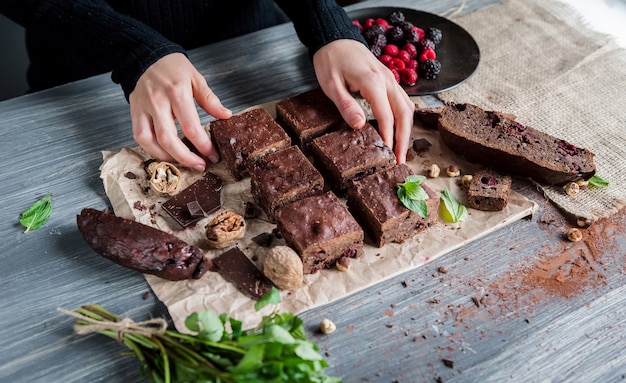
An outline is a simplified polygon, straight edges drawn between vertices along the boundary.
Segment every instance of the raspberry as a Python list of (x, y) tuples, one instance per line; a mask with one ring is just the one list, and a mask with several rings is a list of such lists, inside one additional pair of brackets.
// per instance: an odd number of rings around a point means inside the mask
[(400, 83), (401, 79), (397, 69), (393, 69), (392, 67), (391, 72), (394, 76), (395, 79), (397, 83)]
[(380, 25), (384, 27), (386, 31), (390, 29), (391, 27), (391, 25), (385, 19), (381, 18), (377, 18), (374, 23)]
[(414, 58), (417, 57), (417, 49), (414, 45), (410, 43), (406, 43), (401, 49), (407, 52), (408, 53), (410, 58)]
[(368, 30), (375, 23), (375, 19), (373, 18), (367, 18), (364, 22), (363, 26), (365, 30)]
[(419, 67), (419, 71), (420, 75), (426, 79), (432, 80), (436, 78), (439, 74), (441, 69), (441, 65), (439, 61), (435, 60), (427, 60), (420, 63)]
[(410, 69), (414, 69), (417, 70), (418, 68), (418, 61), (413, 59), (412, 59), (405, 63), (405, 67)]
[(396, 24), (400, 22), (405, 21), (405, 16), (402, 11), (395, 11), (391, 13), (387, 18), (388, 21), (393, 24)]
[(363, 27), (359, 21), (357, 20), (352, 20), (352, 24), (357, 27), (360, 34), (364, 33), (363, 32)]
[(405, 67), (405, 63), (401, 60), (398, 58), (392, 58), (392, 59), (389, 65), (389, 68), (394, 69), (404, 69)]
[(382, 54), (379, 59), (384, 65), (388, 67), (390, 63), (393, 58), (393, 57), (387, 54)]
[(403, 62), (407, 63), (411, 58), (408, 52), (404, 50), (399, 50), (397, 57), (403, 61)]
[(422, 62), (429, 60), (435, 60), (436, 58), (436, 53), (433, 49), (427, 48), (429, 49), (426, 49), (421, 53), (419, 57), (419, 61)]
[(404, 68), (399, 70), (398, 71), (401, 81), (402, 84), (407, 85), (413, 85), (417, 82), (418, 76), (418, 75), (415, 69)]
[(425, 38), (425, 31), (422, 29), (416, 26), (414, 26), (413, 29), (418, 35), (418, 41), (421, 40)]
[(399, 53), (399, 49), (396, 45), (392, 44), (387, 44), (383, 49), (383, 53), (388, 55), (392, 57), (396, 57), (398, 54)]

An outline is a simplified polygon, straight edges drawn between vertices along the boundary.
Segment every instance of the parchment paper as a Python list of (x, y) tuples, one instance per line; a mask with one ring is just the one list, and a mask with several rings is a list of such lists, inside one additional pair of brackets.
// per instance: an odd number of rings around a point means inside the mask
[[(507, 208), (500, 212), (482, 212), (470, 208), (468, 220), (459, 224), (447, 224), (440, 220), (437, 224), (403, 244), (388, 244), (381, 248), (373, 247), (366, 237), (363, 256), (352, 261), (348, 272), (342, 272), (335, 269), (326, 269), (305, 277), (305, 285), (293, 291), (282, 291), (281, 309), (297, 313), (326, 304), (418, 267), (472, 241), (534, 212), (537, 204), (512, 191)], [(173, 233), (182, 239), (205, 250), (210, 259), (220, 254), (225, 250), (209, 250), (204, 240), (204, 227), (217, 212), (197, 223), (193, 228), (182, 229), (160, 208), (166, 198), (156, 196), (149, 190), (143, 162), (149, 158), (141, 148), (125, 148), (116, 152), (103, 152), (101, 175), (105, 189), (116, 215), (127, 218)], [(146, 275), (147, 280), (156, 295), (167, 307), (177, 329), (185, 332), (184, 320), (191, 313), (212, 310), (219, 314), (226, 313), (242, 321), (247, 328), (256, 324), (269, 308), (256, 312), (254, 302), (216, 272), (207, 272), (200, 280), (168, 281), (152, 275)], [(462, 203), (467, 205), (464, 191), (460, 187), (460, 177), (448, 178), (444, 169), (451, 164), (458, 164), (464, 174), (473, 172), (476, 167), (459, 158), (440, 144), (438, 133), (415, 125), (411, 138), (426, 138), (433, 146), (407, 164), (418, 174), (425, 174), (432, 163), (439, 164), (443, 174), (435, 179), (429, 179), (425, 182), (438, 193), (446, 186)], [(223, 179), (222, 208), (244, 215), (246, 202), (253, 202), (248, 177), (236, 183), (221, 161), (207, 169)], [(257, 267), (262, 268), (263, 253), (266, 249), (255, 244), (251, 239), (261, 233), (272, 231), (276, 225), (269, 223), (264, 214), (257, 218), (247, 220), (247, 233), (237, 245), (250, 259), (257, 259)], [(186, 186), (203, 175), (182, 167)], [(275, 117), (275, 103), (261, 105)], [(282, 240), (273, 244), (284, 244)]]

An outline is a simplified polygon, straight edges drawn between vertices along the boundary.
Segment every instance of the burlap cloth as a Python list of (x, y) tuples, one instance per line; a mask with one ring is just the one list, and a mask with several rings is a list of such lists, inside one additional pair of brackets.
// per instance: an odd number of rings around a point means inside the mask
[(474, 37), (480, 47), (481, 59), (478, 69), (471, 78), (459, 86), (438, 96), (443, 101), (469, 102), (490, 110), (496, 110), (515, 114), (519, 122), (529, 125), (592, 151), (595, 155), (597, 174), (611, 183), (608, 188), (590, 188), (574, 196), (567, 196), (560, 187), (539, 186), (549, 198), (567, 212), (593, 220), (610, 215), (626, 204), (626, 137), (624, 133), (626, 122), (626, 50), (621, 48), (608, 36), (594, 32), (585, 25), (580, 15), (568, 5), (557, 1), (517, 0), (506, 0), (497, 4), (460, 17), (450, 17)]

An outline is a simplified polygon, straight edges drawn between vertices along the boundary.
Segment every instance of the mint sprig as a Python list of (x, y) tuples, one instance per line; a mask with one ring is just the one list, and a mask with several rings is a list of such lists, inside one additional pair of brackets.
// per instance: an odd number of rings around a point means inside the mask
[(428, 195), (421, 185), (427, 177), (416, 175), (411, 175), (406, 178), (404, 183), (398, 184), (397, 195), (403, 205), (410, 210), (418, 213), (423, 218), (427, 218), (428, 214), (428, 209), (426, 201), (429, 197)]
[(588, 186), (601, 188), (605, 188), (609, 186), (609, 182), (608, 181), (603, 179), (595, 173), (588, 181)]
[(439, 209), (440, 216), (447, 222), (454, 223), (462, 222), (466, 219), (468, 215), (467, 208), (462, 204), (458, 200), (450, 191), (448, 188), (444, 188), (441, 193)]
[(51, 216), (52, 208), (51, 198), (52, 194), (48, 194), (33, 204), (21, 214), (20, 224), (25, 227), (24, 233), (28, 233), (30, 231), (36, 230), (43, 226), (50, 216)]

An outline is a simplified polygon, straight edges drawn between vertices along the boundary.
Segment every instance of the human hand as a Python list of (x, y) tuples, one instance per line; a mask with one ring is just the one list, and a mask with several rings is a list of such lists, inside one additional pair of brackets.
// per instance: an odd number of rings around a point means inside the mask
[(363, 110), (351, 94), (351, 92), (358, 92), (372, 106), (372, 111), (378, 122), (379, 131), (384, 142), (393, 149), (398, 163), (405, 163), (409, 143), (415, 105), (404, 90), (396, 81), (391, 71), (387, 68), (360, 42), (348, 39), (344, 39), (331, 42), (318, 50), (313, 57), (313, 63), (318, 81), (323, 91), (336, 105), (345, 121), (352, 127), (356, 129), (362, 128), (366, 122)]
[(204, 77), (198, 72), (184, 54), (175, 53), (163, 57), (148, 68), (139, 79), (133, 91), (129, 97), (133, 136), (137, 143), (143, 147), (149, 155), (162, 160), (176, 161), (182, 165), (200, 171), (204, 171), (206, 164), (205, 160), (191, 151), (179, 138), (176, 124), (176, 120), (184, 136), (188, 138), (198, 151), (212, 162), (219, 161), (219, 154), (201, 123), (194, 101), (209, 114), (219, 119), (228, 118), (232, 115), (231, 111), (224, 107), (209, 87)]

